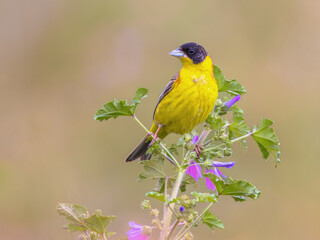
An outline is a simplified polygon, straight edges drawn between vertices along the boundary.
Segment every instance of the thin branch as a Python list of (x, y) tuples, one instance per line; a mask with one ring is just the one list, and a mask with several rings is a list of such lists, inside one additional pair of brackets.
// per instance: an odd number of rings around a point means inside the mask
[(186, 233), (190, 231), (191, 228), (201, 220), (204, 215), (210, 208), (213, 204), (213, 203), (214, 202), (210, 203), (207, 207), (195, 221), (183, 232), (179, 235), (177, 236), (176, 240), (178, 240), (182, 238)]

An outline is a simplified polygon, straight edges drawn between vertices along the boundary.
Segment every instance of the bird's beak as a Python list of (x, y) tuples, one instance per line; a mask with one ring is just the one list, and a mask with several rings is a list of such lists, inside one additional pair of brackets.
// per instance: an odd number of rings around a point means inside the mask
[(179, 48), (177, 49), (176, 49), (170, 52), (169, 54), (176, 57), (183, 57), (185, 55), (181, 49)]

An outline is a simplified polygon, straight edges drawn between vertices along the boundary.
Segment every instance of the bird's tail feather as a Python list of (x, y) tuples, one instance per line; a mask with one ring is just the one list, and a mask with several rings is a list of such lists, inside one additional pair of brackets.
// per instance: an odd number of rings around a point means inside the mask
[(138, 145), (129, 155), (126, 159), (126, 162), (130, 162), (136, 160), (136, 159), (143, 160), (148, 160), (151, 158), (151, 154), (148, 154), (146, 153), (152, 140), (152, 138), (151, 138), (147, 135)]

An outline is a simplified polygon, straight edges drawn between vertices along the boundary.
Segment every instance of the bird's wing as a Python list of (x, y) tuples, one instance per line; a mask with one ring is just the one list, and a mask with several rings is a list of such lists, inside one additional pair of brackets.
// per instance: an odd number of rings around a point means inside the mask
[(159, 104), (168, 93), (172, 90), (173, 86), (173, 84), (179, 76), (179, 73), (175, 74), (177, 75), (174, 75), (167, 85), (166, 85), (164, 89), (159, 97), (159, 99), (156, 106), (154, 110), (153, 117), (154, 119), (155, 112)]

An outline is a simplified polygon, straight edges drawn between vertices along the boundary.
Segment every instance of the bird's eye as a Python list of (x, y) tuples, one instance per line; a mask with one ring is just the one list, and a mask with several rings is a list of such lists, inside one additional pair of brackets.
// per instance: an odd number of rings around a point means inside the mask
[(195, 50), (191, 49), (189, 49), (188, 52), (190, 54), (194, 54)]

